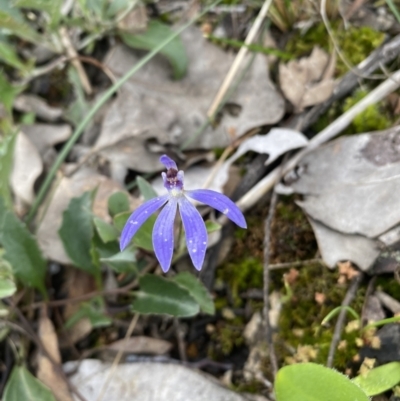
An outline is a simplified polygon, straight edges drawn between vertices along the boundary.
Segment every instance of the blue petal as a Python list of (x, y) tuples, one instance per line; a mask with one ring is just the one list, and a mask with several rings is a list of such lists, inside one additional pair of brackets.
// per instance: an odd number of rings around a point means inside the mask
[(166, 155), (162, 155), (160, 158), (160, 162), (168, 169), (172, 168), (173, 169), (178, 170), (176, 163), (170, 158)]
[(167, 202), (169, 197), (168, 194), (160, 197), (154, 198), (146, 202), (136, 209), (131, 215), (128, 219), (125, 225), (121, 234), (120, 243), (120, 247), (121, 251), (125, 249), (129, 244), (131, 240), (136, 233), (142, 225), (150, 216), (152, 214)]
[(171, 198), (167, 204), (162, 210), (155, 223), (152, 236), (154, 251), (163, 271), (167, 272), (170, 267), (172, 258), (174, 245), (174, 222), (177, 206), (177, 202), (176, 198)]
[(234, 202), (224, 195), (218, 192), (212, 190), (204, 189), (199, 189), (197, 190), (193, 190), (185, 191), (185, 194), (197, 201), (201, 202), (207, 205), (212, 207), (225, 215), (236, 224), (240, 227), (247, 228), (247, 225), (244, 217), (240, 209), (236, 206)]
[(190, 202), (186, 197), (179, 197), (179, 208), (185, 232), (188, 251), (194, 266), (199, 271), (202, 267), (207, 247), (207, 231), (202, 217), (195, 207)]

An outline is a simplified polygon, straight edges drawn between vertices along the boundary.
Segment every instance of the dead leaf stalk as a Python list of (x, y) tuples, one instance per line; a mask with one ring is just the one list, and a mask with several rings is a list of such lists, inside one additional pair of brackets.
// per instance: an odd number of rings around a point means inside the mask
[(221, 103), (225, 97), (227, 92), (239, 70), (239, 69), (249, 50), (248, 46), (253, 43), (267, 14), (271, 4), (273, 0), (266, 0), (263, 5), (247, 36), (244, 43), (246, 45), (241, 47), (223, 82), (209, 109), (207, 113), (209, 119), (213, 119)]
[(341, 307), (342, 307), (337, 320), (334, 331), (329, 351), (327, 362), (327, 367), (332, 368), (335, 354), (338, 345), (341, 337), (341, 335), (345, 321), (347, 310), (347, 308), (355, 298), (357, 291), (364, 277), (364, 275), (361, 271), (352, 281), (346, 294), (342, 302)]
[[(100, 401), (102, 400), (107, 389), (108, 385), (112, 378), (114, 374), (124, 352), (125, 347), (121, 347), (121, 348), (118, 352), (113, 362), (106, 379), (105, 380), (97, 398), (96, 397), (96, 401)], [(127, 343), (127, 339), (131, 337), (140, 315), (139, 314), (135, 314), (132, 319), (125, 336), (124, 339), (125, 343)]]
[(272, 370), (273, 377), (276, 377), (278, 369), (277, 359), (273, 342), (270, 320), (269, 319), (269, 294), (270, 272), (269, 264), (270, 256), (271, 228), (273, 218), (275, 213), (278, 196), (275, 190), (273, 190), (271, 197), (268, 215), (265, 221), (264, 248), (263, 280), (263, 303), (264, 301), (263, 312), (265, 321), (266, 337)]
[(71, 59), (72, 64), (76, 70), (80, 79), (83, 88), (87, 95), (91, 95), (93, 92), (90, 82), (86, 73), (78, 57), (78, 54), (73, 45), (71, 41), (66, 27), (61, 27), (59, 31), (60, 35), (61, 41), (67, 54)]

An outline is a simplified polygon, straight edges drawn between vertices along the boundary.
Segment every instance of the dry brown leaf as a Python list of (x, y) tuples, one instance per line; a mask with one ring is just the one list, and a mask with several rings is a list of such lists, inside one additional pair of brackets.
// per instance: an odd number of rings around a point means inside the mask
[(318, 47), (315, 47), (310, 56), (296, 60), (291, 61), (286, 64), (281, 63), (279, 66), (279, 80), (282, 91), (287, 99), (293, 104), (296, 112), (300, 112), (306, 107), (321, 103), (330, 97), (333, 91), (335, 83), (333, 79), (328, 75), (323, 74), (329, 66), (329, 55)]
[(28, 137), (23, 132), (19, 132), (17, 136), (15, 145), (13, 166), (10, 180), (11, 182), (11, 186), (16, 197), (27, 205), (31, 205), (35, 197), (34, 192), (34, 185), (36, 180), (42, 172), (43, 168), (43, 164), (37, 149)]
[[(207, 119), (206, 113), (234, 58), (234, 54), (229, 54), (207, 41), (196, 27), (188, 28), (181, 36), (189, 59), (187, 75), (179, 81), (171, 81), (168, 64), (161, 58), (156, 58), (151, 61), (126, 83), (105, 116), (100, 135), (96, 144), (96, 148), (109, 147), (100, 153), (110, 160), (111, 165), (116, 164), (141, 172), (157, 171), (162, 169), (157, 156), (150, 152), (147, 142), (151, 140), (163, 145), (170, 144), (181, 145), (192, 136)], [(266, 60), (263, 55), (257, 54), (237, 90), (229, 101), (240, 111), (238, 115), (229, 114), (228, 108), (223, 110), (220, 124), (215, 127), (209, 127), (188, 147), (207, 149), (226, 146), (249, 130), (267, 124), (274, 124), (280, 120), (284, 112), (284, 102), (269, 79)], [(108, 53), (105, 63), (117, 77), (125, 74), (138, 60), (133, 51), (122, 45), (117, 45)]]
[[(96, 284), (93, 276), (81, 270), (72, 267), (68, 267), (64, 283), (64, 290), (68, 299), (82, 296), (87, 294), (96, 290)], [(92, 326), (88, 318), (82, 318), (70, 328), (66, 330), (62, 333), (60, 342), (62, 347), (68, 346), (75, 343), (88, 335), (92, 330)], [(79, 310), (80, 306), (79, 302), (75, 303), (67, 303), (63, 312), (63, 319), (66, 321)]]
[(69, 391), (68, 386), (61, 373), (61, 356), (59, 351), (57, 335), (50, 319), (43, 313), (39, 320), (38, 335), (42, 342), (43, 346), (54, 362), (59, 363), (59, 370), (55, 369), (54, 365), (47, 356), (40, 352), (38, 356), (38, 364), (37, 377), (42, 382), (52, 391), (57, 401), (74, 401)]
[(135, 336), (126, 340), (124, 339), (119, 340), (111, 344), (107, 348), (110, 350), (115, 351), (119, 351), (121, 350), (126, 353), (143, 354), (159, 355), (163, 355), (167, 353), (171, 350), (172, 346), (170, 342), (160, 339), (150, 337), (142, 336)]
[(44, 99), (35, 95), (31, 94), (20, 94), (15, 100), (13, 106), (18, 111), (27, 113), (28, 112), (32, 112), (43, 120), (50, 121), (55, 121), (59, 119), (63, 113), (63, 109), (54, 107), (48, 105)]

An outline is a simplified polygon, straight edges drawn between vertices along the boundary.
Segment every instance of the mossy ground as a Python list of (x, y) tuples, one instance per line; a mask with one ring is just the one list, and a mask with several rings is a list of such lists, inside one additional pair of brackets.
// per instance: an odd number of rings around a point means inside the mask
[[(280, 366), (300, 360), (311, 360), (322, 364), (326, 362), (334, 328), (335, 318), (330, 322), (328, 327), (321, 326), (321, 322), (328, 313), (341, 304), (349, 284), (338, 284), (339, 273), (335, 270), (330, 270), (322, 264), (309, 264), (297, 269), (298, 275), (290, 285), (290, 297), (283, 304), (279, 322), (279, 330), (275, 337)], [(217, 311), (227, 307), (233, 310), (261, 310), (262, 300), (247, 300), (241, 295), (250, 289), (263, 289), (263, 257), (264, 223), (269, 208), (265, 207), (254, 211), (247, 216), (248, 231), (238, 230), (232, 251), (227, 261), (218, 270), (217, 279), (225, 283), (230, 292), (229, 297), (223, 292), (216, 300)], [(278, 203), (272, 226), (271, 264), (316, 258), (317, 245), (311, 228), (304, 214), (295, 203), (295, 197), (282, 197)], [(214, 344), (210, 356), (226, 356), (243, 345), (242, 333), (247, 320), (241, 315), (232, 320), (222, 320), (212, 338)], [(343, 333), (341, 346), (335, 357), (335, 368), (345, 371), (358, 349), (355, 342), (360, 332)], [(288, 269), (271, 271), (271, 290), (279, 291), (283, 296), (287, 295), (283, 278)], [(361, 312), (364, 296), (364, 289), (360, 289), (352, 306), (357, 312)], [(316, 301), (316, 294), (323, 294), (325, 300), (321, 303)], [(265, 361), (265, 375), (269, 376), (269, 361)]]

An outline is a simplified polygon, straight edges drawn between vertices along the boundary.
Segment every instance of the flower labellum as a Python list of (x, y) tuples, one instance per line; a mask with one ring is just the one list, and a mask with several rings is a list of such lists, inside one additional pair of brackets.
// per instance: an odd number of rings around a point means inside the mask
[(164, 186), (169, 192), (165, 195), (154, 198), (146, 202), (136, 209), (128, 219), (121, 234), (120, 243), (121, 251), (125, 249), (144, 222), (158, 209), (162, 208), (153, 228), (152, 238), (154, 251), (163, 271), (167, 273), (171, 264), (174, 246), (174, 223), (176, 212), (178, 207), (184, 227), (188, 252), (196, 269), (200, 270), (203, 264), (207, 246), (207, 233), (204, 221), (194, 205), (189, 201), (188, 197), (212, 207), (222, 213), (240, 227), (247, 228), (245, 219), (239, 208), (226, 196), (218, 192), (206, 189), (184, 190), (184, 171), (178, 171), (176, 163), (164, 154), (160, 159), (167, 169), (162, 175)]

